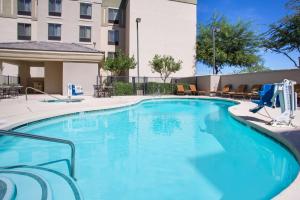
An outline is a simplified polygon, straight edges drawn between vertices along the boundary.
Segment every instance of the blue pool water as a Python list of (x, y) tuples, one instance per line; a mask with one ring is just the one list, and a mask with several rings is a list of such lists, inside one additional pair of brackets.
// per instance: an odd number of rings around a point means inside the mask
[[(86, 200), (95, 199), (109, 200), (130, 199), (156, 200), (175, 199), (181, 200), (210, 199), (269, 199), (280, 192), (293, 181), (299, 170), (299, 166), (292, 154), (276, 142), (262, 134), (234, 120), (228, 113), (228, 107), (235, 105), (229, 102), (212, 100), (174, 100), (146, 101), (137, 105), (125, 108), (112, 110), (77, 114), (41, 121), (18, 128), (16, 131), (61, 138), (73, 141), (76, 146), (76, 172), (77, 182)], [(29, 164), (29, 165), (46, 163), (48, 167), (67, 173), (67, 166), (64, 160), (69, 158), (70, 151), (68, 147), (64, 145), (3, 137), (0, 141), (0, 165)]]

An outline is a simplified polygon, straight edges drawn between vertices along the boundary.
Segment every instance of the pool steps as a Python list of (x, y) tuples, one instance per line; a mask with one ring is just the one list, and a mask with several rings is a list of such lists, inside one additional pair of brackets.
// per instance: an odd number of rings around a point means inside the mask
[(0, 199), (7, 200), (66, 200), (64, 199), (73, 200), (82, 200), (83, 198), (80, 192), (76, 183), (71, 177), (51, 169), (35, 166), (26, 166), (10, 169), (0, 169)]
[(8, 177), (2, 176), (0, 174), (0, 199), (3, 200), (8, 200), (15, 199), (16, 195), (16, 186), (11, 179), (7, 178)]

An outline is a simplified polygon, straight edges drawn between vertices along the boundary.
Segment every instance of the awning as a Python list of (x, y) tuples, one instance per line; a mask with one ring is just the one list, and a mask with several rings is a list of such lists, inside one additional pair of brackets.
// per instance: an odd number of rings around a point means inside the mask
[(104, 58), (104, 53), (94, 49), (77, 44), (73, 43), (48, 42), (34, 42), (20, 42), (4, 43), (0, 43), (0, 60), (12, 60), (35, 61), (60, 61), (75, 62), (79, 62), (100, 63)]

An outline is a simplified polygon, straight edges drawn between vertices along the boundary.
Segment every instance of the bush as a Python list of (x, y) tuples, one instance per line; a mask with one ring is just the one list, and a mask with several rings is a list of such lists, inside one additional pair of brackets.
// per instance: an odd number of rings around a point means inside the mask
[[(149, 82), (147, 83), (146, 84), (146, 90), (145, 94), (147, 95), (158, 94), (176, 94), (177, 90), (177, 85), (181, 84), (182, 85), (184, 86), (185, 90), (189, 90), (189, 84), (183, 83), (172, 84), (170, 83), (165, 83)], [(132, 83), (123, 82), (117, 81), (119, 82), (114, 82), (113, 86), (114, 88), (114, 94), (112, 94), (116, 96), (135, 95), (135, 92)], [(144, 86), (141, 82), (139, 86), (136, 82), (136, 89), (142, 89), (145, 87)]]
[[(177, 84), (165, 83), (166, 84), (162, 83), (150, 82), (148, 84), (147, 82), (147, 87), (146, 94), (157, 94), (159, 92), (161, 94), (176, 94), (177, 90)], [(189, 90), (189, 84), (183, 83), (177, 83), (184, 86), (185, 90)]]
[(130, 83), (119, 82), (115, 82), (114, 85), (114, 95), (117, 96), (133, 95), (133, 85)]
[(151, 82), (147, 83), (146, 95), (147, 94), (154, 94), (159, 93), (163, 94), (165, 90), (166, 95), (167, 94), (173, 94), (173, 91), (172, 84), (168, 83), (164, 84), (162, 83)]

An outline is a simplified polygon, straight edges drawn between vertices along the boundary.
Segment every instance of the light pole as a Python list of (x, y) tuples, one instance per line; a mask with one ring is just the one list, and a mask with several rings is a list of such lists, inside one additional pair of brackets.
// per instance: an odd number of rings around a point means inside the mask
[(215, 36), (217, 32), (220, 32), (220, 28), (216, 27), (217, 26), (212, 26), (211, 30), (212, 30), (213, 47), (213, 74), (217, 73), (215, 72), (216, 66), (216, 47), (215, 40)]
[(141, 22), (141, 18), (136, 18), (137, 33), (137, 71), (138, 85), (139, 83), (140, 76), (139, 63), (139, 23)]

